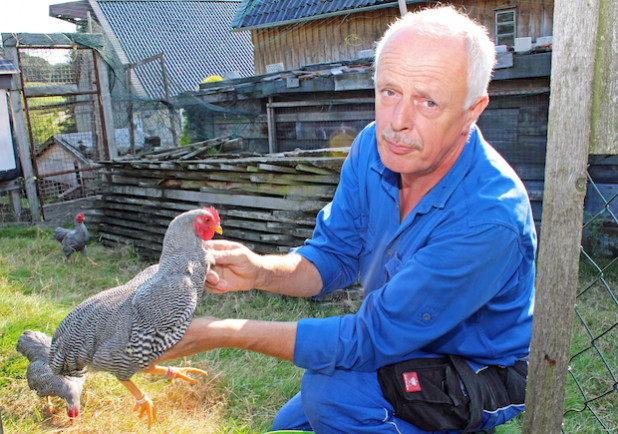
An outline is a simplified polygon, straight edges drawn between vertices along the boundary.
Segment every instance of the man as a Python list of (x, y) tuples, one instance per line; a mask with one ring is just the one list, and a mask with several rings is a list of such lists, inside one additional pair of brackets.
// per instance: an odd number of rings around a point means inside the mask
[(217, 264), (207, 281), (211, 292), (240, 291), (254, 288), (294, 296), (317, 297), (355, 282), (359, 274), (366, 294), (357, 314), (323, 319), (304, 319), (294, 323), (196, 318), (181, 342), (164, 356), (169, 359), (218, 347), (238, 347), (289, 360), (306, 369), (300, 392), (281, 409), (274, 421), (274, 429), (306, 429), (321, 433), (412, 433), (428, 431), (470, 431), (490, 429), (522, 412), (531, 328), (536, 234), (525, 188), (507, 163), (486, 143), (474, 123), (488, 104), (487, 87), (495, 60), (494, 48), (484, 29), (449, 6), (409, 14), (391, 26), (375, 49), (376, 120), (358, 135), (342, 168), (341, 179), (333, 201), (319, 213), (313, 238), (287, 256), (259, 256), (236, 242), (213, 242)]

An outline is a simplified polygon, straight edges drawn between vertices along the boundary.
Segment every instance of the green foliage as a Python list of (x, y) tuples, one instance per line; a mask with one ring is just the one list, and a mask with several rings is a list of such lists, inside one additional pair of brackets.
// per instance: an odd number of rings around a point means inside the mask
[(184, 146), (188, 145), (192, 142), (189, 133), (188, 123), (188, 119), (185, 118), (181, 135), (179, 140), (179, 144), (180, 146)]

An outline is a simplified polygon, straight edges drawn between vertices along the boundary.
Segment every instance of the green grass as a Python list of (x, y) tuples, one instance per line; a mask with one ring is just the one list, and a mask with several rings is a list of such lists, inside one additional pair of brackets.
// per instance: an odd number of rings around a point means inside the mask
[[(28, 389), (25, 375), (28, 361), (14, 350), (17, 339), (25, 329), (41, 330), (51, 335), (65, 315), (83, 299), (102, 290), (125, 282), (148, 265), (128, 247), (106, 248), (94, 241), (89, 244), (89, 255), (100, 265), (94, 268), (78, 254), (65, 261), (57, 243), (51, 236), (51, 229), (9, 226), (0, 228), (0, 410), (6, 433), (92, 432), (217, 433), (257, 434), (268, 431), (278, 409), (298, 391), (302, 370), (289, 363), (258, 354), (234, 349), (218, 349), (170, 363), (195, 366), (208, 371), (209, 376), (192, 385), (177, 382), (171, 385), (167, 379), (148, 375), (136, 375), (134, 381), (152, 398), (157, 410), (157, 420), (151, 429), (131, 411), (134, 399), (110, 374), (98, 373), (88, 377), (82, 398), (82, 413), (75, 424), (69, 426), (62, 399), (53, 399), (57, 412), (52, 415), (47, 413), (41, 399)], [(323, 317), (347, 312), (355, 307), (326, 305), (308, 300), (274, 296), (253, 292), (218, 295), (206, 294), (198, 310), (198, 315), (279, 320), (294, 320), (304, 317)], [(589, 396), (607, 389), (612, 379), (605, 366), (618, 367), (616, 328), (596, 342), (606, 358), (604, 362), (593, 349), (586, 351), (571, 362), (573, 371)], [(581, 288), (592, 286), (578, 300), (578, 311), (596, 336), (616, 323), (617, 309), (611, 302), (603, 282), (598, 281), (598, 270), (583, 264), (581, 274)], [(618, 393), (614, 393), (589, 404), (607, 426), (615, 430), (618, 426)], [(602, 432), (596, 418), (588, 411), (568, 413), (564, 419), (565, 432)], [(581, 409), (585, 400), (569, 374), (565, 408)], [(573, 327), (572, 349), (582, 350), (590, 346), (590, 339), (577, 317)], [(604, 273), (605, 283), (616, 292), (618, 285), (618, 266), (614, 264)], [(497, 429), (498, 434), (513, 434), (521, 432), (522, 416)]]
[[(87, 378), (82, 399), (82, 412), (76, 424), (69, 425), (64, 402), (57, 398), (52, 400), (58, 411), (52, 415), (47, 413), (42, 400), (29, 390), (25, 377), (27, 360), (14, 349), (18, 338), (25, 329), (41, 330), (51, 335), (61, 320), (72, 308), (90, 295), (125, 282), (147, 266), (129, 247), (109, 249), (91, 240), (88, 253), (100, 266), (94, 267), (78, 254), (65, 261), (58, 244), (52, 237), (52, 229), (7, 226), (0, 228), (0, 410), (6, 433), (93, 432), (229, 433), (262, 433), (269, 430), (276, 411), (298, 390), (303, 371), (290, 363), (254, 353), (233, 349), (218, 349), (171, 363), (199, 367), (210, 374), (192, 385), (175, 382), (172, 386), (167, 379), (148, 375), (136, 375), (133, 380), (151, 397), (157, 410), (157, 420), (151, 429), (131, 411), (135, 399), (108, 373), (97, 373)], [(253, 291), (246, 293), (233, 293), (222, 295), (205, 295), (198, 313), (221, 317), (235, 317), (280, 320), (294, 320), (304, 317), (322, 317), (344, 313), (348, 310), (303, 299), (273, 296)]]

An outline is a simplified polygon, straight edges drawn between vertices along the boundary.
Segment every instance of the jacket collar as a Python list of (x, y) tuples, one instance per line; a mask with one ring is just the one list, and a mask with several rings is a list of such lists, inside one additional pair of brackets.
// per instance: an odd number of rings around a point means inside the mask
[[(468, 138), (460, 155), (455, 163), (447, 173), (419, 202), (411, 214), (425, 214), (429, 212), (432, 207), (443, 208), (456, 189), (460, 184), (473, 165), (474, 159), (473, 157), (476, 153), (482, 136), (478, 128), (475, 123), (471, 128)], [(371, 165), (370, 168), (380, 174), (383, 188), (397, 203), (399, 199), (399, 174), (392, 171), (384, 166), (378, 154), (378, 156)], [(375, 145), (377, 154), (377, 139)]]

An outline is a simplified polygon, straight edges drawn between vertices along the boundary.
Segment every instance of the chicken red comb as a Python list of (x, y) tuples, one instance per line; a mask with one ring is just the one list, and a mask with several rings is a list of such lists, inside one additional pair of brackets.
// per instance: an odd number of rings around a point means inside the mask
[(84, 215), (81, 211), (76, 217), (76, 221), (79, 221), (77, 222), (82, 223), (84, 220)]
[(218, 223), (220, 223), (220, 218), (217, 211), (214, 207), (210, 206), (212, 207), (207, 208), (205, 207), (202, 209), (209, 211), (212, 215), (214, 220)]

